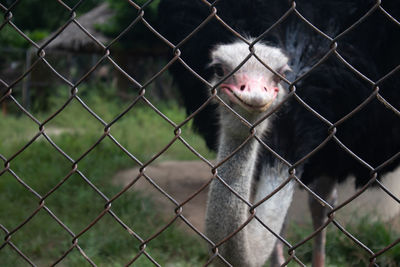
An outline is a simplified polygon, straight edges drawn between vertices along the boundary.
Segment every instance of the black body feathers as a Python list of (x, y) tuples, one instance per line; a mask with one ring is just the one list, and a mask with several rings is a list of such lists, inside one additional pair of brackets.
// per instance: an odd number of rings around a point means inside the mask
[[(290, 57), (290, 65), (294, 72), (287, 78), (292, 81), (308, 71), (325, 55), (331, 51), (329, 58), (313, 70), (304, 78), (295, 84), (297, 95), (316, 111), (332, 123), (336, 123), (368, 98), (374, 90), (374, 86), (368, 80), (376, 82), (400, 65), (400, 26), (393, 22), (377, 8), (360, 24), (339, 38), (334, 43), (319, 34), (293, 12), (284, 20), (264, 36), (262, 41), (281, 48)], [(373, 168), (377, 167), (394, 156), (390, 164), (379, 170), (378, 175), (394, 169), (400, 162), (400, 156), (395, 157), (400, 151), (400, 69), (378, 84), (380, 95), (388, 101), (397, 111), (392, 110), (380, 102), (376, 97), (364, 107), (344, 122), (337, 125), (335, 136), (349, 149)], [(328, 125), (316, 117), (293, 97), (277, 114), (271, 131), (264, 139), (267, 144), (292, 164), (304, 157), (325, 140), (331, 133)], [(291, 8), (289, 1), (275, 0), (268, 1), (262, 0), (221, 0), (215, 5), (218, 15), (233, 29), (246, 37), (259, 37)], [(361, 18), (366, 12), (374, 7), (375, 1), (352, 0), (348, 1), (340, 0), (336, 1), (300, 0), (296, 2), (296, 10), (320, 30), (333, 39)], [(331, 139), (324, 147), (301, 164), (298, 169), (302, 172), (302, 179), (307, 183), (322, 176), (328, 176), (341, 181), (351, 174), (355, 174), (357, 185), (365, 184), (371, 177), (371, 170), (343, 149), (338, 143)], [(209, 7), (199, 0), (162, 0), (160, 6), (159, 13), (161, 33), (169, 40), (176, 45), (197, 27), (206, 18), (211, 14)], [(235, 39), (234, 35), (218, 21), (214, 17), (178, 49), (182, 51), (182, 59), (195, 71), (208, 81), (213, 74), (208, 67), (210, 50), (217, 44), (230, 42)], [(211, 95), (207, 87), (179, 63), (175, 63), (171, 69), (189, 114), (193, 112)], [(215, 103), (211, 105), (194, 117), (194, 122), (200, 132), (205, 138), (209, 147), (215, 149), (218, 123)], [(396, 0), (382, 2), (382, 7), (398, 20), (400, 19), (400, 6)], [(364, 75), (365, 79), (351, 71), (335, 54), (332, 48), (336, 45), (339, 54), (350, 64)], [(270, 160), (273, 155), (266, 150), (261, 156), (264, 162)]]

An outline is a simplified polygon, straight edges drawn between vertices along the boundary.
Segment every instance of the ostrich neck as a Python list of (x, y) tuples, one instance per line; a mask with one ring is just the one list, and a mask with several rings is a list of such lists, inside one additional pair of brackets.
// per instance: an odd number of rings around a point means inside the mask
[[(226, 162), (218, 168), (218, 174), (228, 185), (244, 199), (257, 201), (263, 198), (283, 181), (283, 174), (287, 169), (278, 168), (267, 166), (261, 171), (263, 176), (256, 186), (256, 190), (252, 190), (255, 183), (254, 178), (254, 171), (260, 144), (253, 138), (239, 150)], [(250, 216), (248, 205), (235, 195), (219, 180), (215, 179), (210, 187), (206, 218), (206, 234), (214, 242), (219, 242), (239, 228)], [(258, 222), (254, 218), (248, 225), (219, 247), (221, 254), (234, 266), (262, 266), (272, 251), (276, 238)], [(273, 230), (279, 233), (288, 207), (291, 200), (292, 185), (285, 192), (281, 192), (256, 208), (256, 215)], [(238, 135), (222, 130), (220, 138), (220, 143), (217, 157), (219, 162), (232, 153), (245, 139), (245, 135), (238, 139)], [(283, 197), (289, 199), (284, 204), (279, 203)], [(251, 196), (253, 191), (255, 195)]]
[[(250, 140), (227, 161), (218, 168), (218, 173), (224, 180), (230, 186), (239, 194), (246, 199), (250, 198), (251, 182), (254, 171), (259, 147), (259, 143), (254, 138)], [(224, 132), (222, 132), (217, 156), (218, 163), (227, 157), (238, 147), (242, 144), (245, 138), (232, 137)], [(218, 182), (218, 185), (225, 187), (222, 183)]]

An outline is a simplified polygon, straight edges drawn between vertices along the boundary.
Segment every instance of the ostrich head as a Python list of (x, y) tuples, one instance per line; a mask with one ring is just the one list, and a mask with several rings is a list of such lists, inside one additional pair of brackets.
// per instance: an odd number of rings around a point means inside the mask
[[(252, 55), (240, 69), (221, 83), (219, 87), (221, 98), (243, 117), (251, 122), (257, 120), (265, 111), (279, 103), (284, 93), (284, 89), (281, 84), (281, 77), (273, 73), (267, 68), (256, 58)], [(211, 54), (211, 66), (215, 69), (215, 74), (211, 83), (215, 84), (228, 74), (241, 63), (250, 54), (249, 46), (245, 43), (239, 41), (229, 44), (219, 45), (214, 48)], [(280, 49), (260, 43), (254, 45), (255, 53), (265, 64), (278, 73), (283, 76), (291, 69), (288, 66), (288, 59)], [(225, 109), (221, 109), (221, 122), (223, 125), (225, 121), (229, 120), (232, 127), (232, 120), (226, 117), (230, 117), (235, 116)], [(238, 125), (233, 126), (236, 130)], [(227, 124), (223, 126), (229, 127)]]

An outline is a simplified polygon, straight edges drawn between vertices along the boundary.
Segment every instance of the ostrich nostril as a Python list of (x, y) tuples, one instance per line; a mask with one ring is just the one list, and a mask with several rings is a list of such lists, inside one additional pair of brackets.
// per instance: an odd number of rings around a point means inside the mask
[(241, 85), (240, 90), (243, 91), (245, 90), (246, 86), (245, 85)]
[(263, 90), (268, 91), (266, 87), (263, 88), (265, 89)]

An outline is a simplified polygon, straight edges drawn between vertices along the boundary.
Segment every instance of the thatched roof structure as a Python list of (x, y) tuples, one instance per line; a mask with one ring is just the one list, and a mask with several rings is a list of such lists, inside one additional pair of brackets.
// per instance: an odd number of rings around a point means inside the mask
[[(62, 33), (58, 36), (47, 46), (45, 50), (51, 49), (58, 50), (66, 50), (76, 52), (98, 52), (102, 51), (101, 47), (98, 45), (83, 31), (73, 22), (66, 27)], [(96, 29), (96, 25), (104, 24), (114, 15), (114, 11), (110, 9), (107, 3), (103, 3), (90, 11), (81, 16), (77, 18), (77, 21), (92, 35), (99, 41), (105, 44), (111, 40), (102, 33)], [(41, 43), (43, 44), (46, 40)]]

